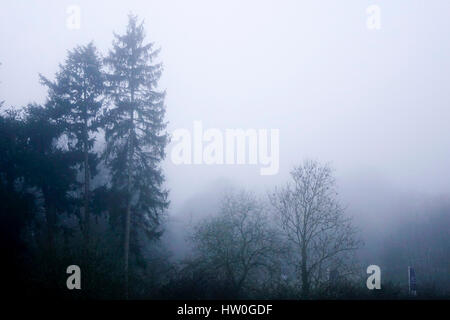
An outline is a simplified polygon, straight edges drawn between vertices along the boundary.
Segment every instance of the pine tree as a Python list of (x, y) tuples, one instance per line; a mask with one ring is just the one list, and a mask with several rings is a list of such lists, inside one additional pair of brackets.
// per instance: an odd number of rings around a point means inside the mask
[(57, 143), (63, 133), (64, 129), (57, 121), (51, 119), (49, 109), (43, 107), (39, 105), (31, 104), (25, 109), (24, 130), (26, 144), (25, 148), (26, 152), (22, 156), (23, 160), (20, 163), (24, 173), (24, 179), (27, 184), (36, 188), (42, 196), (42, 204), (45, 214), (45, 220), (47, 232), (48, 248), (50, 253), (54, 255), (55, 238), (60, 228), (58, 221), (58, 217), (63, 213), (71, 213), (73, 206), (73, 201), (72, 194), (76, 185), (76, 171), (73, 169), (76, 162), (75, 154)]
[(71, 150), (79, 155), (80, 171), (83, 167), (83, 207), (82, 224), (87, 248), (89, 248), (91, 223), (90, 212), (90, 183), (91, 177), (95, 172), (96, 155), (93, 151), (94, 141), (94, 135), (98, 128), (99, 112), (103, 104), (104, 80), (104, 75), (101, 70), (102, 62), (93, 43), (92, 42), (85, 46), (79, 46), (69, 52), (64, 65), (60, 65), (60, 70), (56, 75), (56, 79), (53, 83), (41, 75), (41, 80), (49, 89), (49, 99), (47, 106), (53, 113), (53, 117), (61, 123), (67, 135), (72, 143)]
[(26, 251), (26, 245), (24, 239), (24, 232), (34, 217), (37, 211), (37, 205), (36, 197), (31, 190), (30, 186), (25, 181), (26, 173), (25, 166), (26, 160), (29, 156), (26, 146), (28, 140), (25, 134), (25, 127), (23, 119), (21, 117), (20, 112), (11, 108), (0, 113), (0, 227), (0, 249), (2, 253), (2, 264), (0, 267), (1, 274), (3, 275), (2, 288), (8, 291), (8, 296), (20, 298), (23, 294), (23, 287), (29, 284), (24, 282), (26, 270), (23, 265), (23, 258)]
[(144, 44), (145, 37), (143, 23), (138, 23), (137, 17), (130, 15), (126, 33), (122, 35), (115, 35), (114, 45), (105, 62), (111, 72), (107, 75), (109, 87), (109, 94), (114, 104), (105, 114), (104, 118), (106, 147), (105, 156), (112, 175), (112, 184), (114, 189), (126, 195), (124, 224), (125, 224), (123, 241), (124, 259), (124, 282), (125, 298), (128, 298), (128, 290), (130, 239), (134, 248), (138, 247), (138, 235), (140, 231), (145, 231), (150, 237), (154, 238), (159, 235), (158, 228), (162, 214), (168, 205), (167, 196), (168, 192), (162, 187), (164, 176), (160, 167), (160, 162), (165, 158), (165, 148), (168, 142), (168, 136), (165, 131), (166, 125), (164, 121), (165, 109), (164, 102), (165, 92), (158, 91), (157, 87), (162, 71), (162, 64), (153, 62), (160, 51), (153, 48), (153, 43)]

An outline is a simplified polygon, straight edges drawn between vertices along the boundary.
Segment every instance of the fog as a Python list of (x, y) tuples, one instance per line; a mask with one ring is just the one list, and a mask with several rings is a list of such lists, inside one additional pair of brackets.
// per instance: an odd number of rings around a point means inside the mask
[[(39, 83), (39, 73), (53, 79), (59, 63), (63, 63), (69, 49), (93, 41), (103, 56), (107, 55), (115, 32), (123, 32), (130, 11), (145, 21), (146, 39), (162, 49), (158, 59), (165, 66), (159, 87), (167, 91), (165, 102), (169, 133), (182, 128), (192, 131), (194, 121), (201, 121), (205, 129), (280, 129), (279, 172), (274, 175), (260, 175), (260, 165), (176, 165), (171, 160), (172, 142), (167, 148), (163, 166), (166, 178), (165, 186), (170, 190), (166, 239), (175, 253), (180, 253), (189, 221), (214, 212), (223, 190), (232, 187), (250, 189), (263, 194), (288, 181), (291, 169), (307, 157), (328, 163), (334, 168), (340, 198), (360, 229), (368, 249), (382, 244), (373, 237), (388, 234), (410, 217), (426, 215), (427, 205), (437, 199), (448, 201), (450, 186), (450, 91), (448, 86), (450, 82), (450, 2), (445, 0), (427, 1), (406, 0), (400, 1), (351, 0), (347, 1), (197, 1), (5, 1), (0, 12), (0, 31), (2, 42), (0, 49), (0, 96), (6, 105), (17, 108), (30, 102), (45, 103), (48, 90)], [(81, 10), (81, 29), (70, 30), (66, 25), (69, 5), (77, 5)], [(374, 4), (379, 5), (381, 22), (379, 31), (367, 28), (367, 8)]]

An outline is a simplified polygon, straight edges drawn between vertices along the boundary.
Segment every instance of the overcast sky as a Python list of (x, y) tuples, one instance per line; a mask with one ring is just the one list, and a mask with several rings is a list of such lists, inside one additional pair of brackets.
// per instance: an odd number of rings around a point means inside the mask
[[(217, 181), (229, 180), (238, 185), (263, 190), (286, 180), (292, 166), (307, 157), (333, 163), (338, 178), (363, 183), (364, 179), (377, 179), (400, 190), (435, 194), (448, 193), (450, 181), (450, 1), (378, 0), (316, 1), (131, 1), (53, 1), (11, 0), (2, 2), (0, 14), (1, 45), (0, 50), (0, 98), (9, 105), (20, 106), (32, 102), (44, 103), (47, 91), (38, 83), (38, 72), (51, 78), (65, 58), (67, 50), (93, 40), (103, 55), (110, 47), (114, 32), (123, 33), (127, 22), (127, 13), (132, 12), (144, 19), (148, 39), (162, 48), (160, 59), (165, 67), (161, 88), (167, 90), (167, 117), (170, 131), (179, 128), (192, 130), (193, 120), (202, 120), (204, 128), (280, 129), (280, 170), (277, 176), (259, 176), (259, 166), (182, 165), (176, 166), (170, 162), (170, 146), (165, 167), (173, 206), (178, 206), (198, 192), (206, 190)], [(78, 5), (81, 10), (81, 29), (72, 31), (66, 27), (68, 5)], [(381, 30), (368, 30), (366, 7), (376, 4), (381, 10)]]

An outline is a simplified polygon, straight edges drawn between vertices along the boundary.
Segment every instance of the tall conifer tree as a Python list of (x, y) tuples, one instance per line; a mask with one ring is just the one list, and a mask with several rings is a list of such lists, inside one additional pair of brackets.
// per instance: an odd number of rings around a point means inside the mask
[(106, 144), (105, 158), (112, 175), (112, 185), (115, 191), (125, 194), (124, 219), (123, 255), (124, 259), (124, 295), (128, 298), (129, 261), (130, 251), (130, 238), (132, 248), (138, 248), (138, 236), (141, 231), (145, 231), (152, 238), (158, 235), (161, 215), (168, 206), (167, 193), (163, 188), (164, 177), (160, 165), (165, 156), (165, 148), (168, 142), (168, 136), (165, 131), (166, 125), (164, 120), (165, 110), (164, 102), (165, 92), (158, 91), (157, 87), (162, 71), (162, 64), (153, 62), (160, 50), (155, 50), (152, 43), (144, 44), (145, 33), (142, 23), (138, 23), (137, 16), (130, 16), (125, 35), (115, 35), (113, 47), (105, 61), (109, 69), (108, 78), (109, 94), (112, 99), (113, 104), (105, 113), (104, 119)]
[(90, 211), (90, 185), (91, 175), (95, 170), (97, 157), (93, 151), (94, 141), (94, 134), (98, 128), (99, 112), (102, 106), (104, 87), (104, 75), (101, 70), (102, 62), (93, 43), (92, 42), (85, 46), (79, 46), (69, 52), (64, 65), (60, 65), (60, 70), (56, 75), (56, 80), (52, 82), (41, 75), (41, 82), (49, 88), (49, 99), (47, 106), (53, 117), (63, 126), (65, 133), (69, 139), (69, 146), (79, 158), (80, 167), (83, 171), (83, 204), (82, 227), (86, 242), (86, 248), (88, 248), (91, 236), (90, 227), (91, 222)]

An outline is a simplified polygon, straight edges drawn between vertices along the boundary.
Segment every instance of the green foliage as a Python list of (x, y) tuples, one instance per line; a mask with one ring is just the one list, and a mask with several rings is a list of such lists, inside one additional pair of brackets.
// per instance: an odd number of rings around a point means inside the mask
[(99, 126), (99, 112), (103, 102), (104, 84), (104, 75), (102, 71), (102, 62), (93, 43), (92, 42), (85, 46), (79, 46), (68, 52), (68, 56), (64, 65), (60, 65), (60, 70), (56, 75), (56, 80), (53, 82), (41, 75), (41, 81), (49, 90), (49, 98), (46, 107), (51, 118), (64, 127), (64, 132), (72, 141), (69, 142), (69, 146), (78, 150), (83, 150), (85, 142), (89, 151), (92, 149), (94, 141), (92, 134), (96, 132)]
[(115, 35), (113, 48), (104, 62), (108, 68), (107, 80), (108, 94), (112, 103), (105, 112), (101, 122), (105, 130), (106, 147), (104, 157), (111, 174), (112, 188), (114, 193), (123, 193), (125, 197), (124, 210), (129, 204), (131, 213), (131, 222), (135, 227), (135, 233), (131, 236), (136, 246), (137, 234), (140, 229), (152, 238), (158, 237), (160, 233), (159, 226), (161, 216), (168, 205), (168, 192), (162, 188), (164, 177), (159, 163), (165, 158), (165, 148), (168, 142), (168, 136), (165, 131), (166, 125), (164, 118), (165, 113), (164, 100), (165, 93), (157, 91), (157, 86), (162, 70), (162, 65), (152, 63), (159, 51), (153, 49), (153, 43), (144, 44), (145, 35), (142, 23), (138, 24), (137, 17), (131, 15), (125, 35)]
[[(80, 264), (85, 279), (83, 294), (72, 295), (81, 298), (122, 298), (124, 229), (127, 207), (131, 208), (131, 258), (133, 294), (151, 296), (151, 290), (142, 285), (156, 286), (155, 280), (143, 281), (155, 267), (149, 266), (149, 259), (155, 258), (161, 264), (169, 258), (163, 255), (152, 255), (148, 238), (155, 240), (162, 234), (161, 220), (168, 203), (168, 191), (163, 189), (164, 176), (160, 167), (168, 140), (166, 132), (164, 94), (156, 89), (162, 70), (161, 64), (152, 64), (158, 53), (151, 44), (144, 45), (144, 32), (142, 24), (137, 25), (137, 17), (131, 17), (125, 36), (116, 36), (110, 55), (103, 61), (92, 42), (85, 46), (78, 46), (69, 52), (64, 63), (60, 65), (54, 81), (40, 75), (41, 82), (48, 90), (48, 99), (44, 106), (31, 104), (24, 108), (7, 110), (0, 116), (0, 187), (2, 239), (11, 267), (6, 270), (12, 284), (25, 283), (18, 288), (28, 288), (21, 294), (44, 297), (66, 296), (64, 271), (68, 264)], [(103, 135), (106, 141), (105, 161), (101, 162), (102, 150), (96, 150), (94, 141)]]

